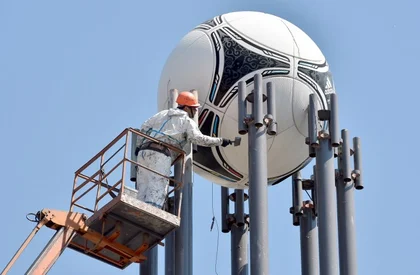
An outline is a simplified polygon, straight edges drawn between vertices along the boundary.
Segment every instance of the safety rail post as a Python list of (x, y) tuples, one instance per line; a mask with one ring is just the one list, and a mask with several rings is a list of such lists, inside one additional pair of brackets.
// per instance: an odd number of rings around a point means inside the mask
[[(98, 209), (98, 199), (100, 192), (101, 188), (101, 184), (97, 184), (98, 186), (95, 202), (94, 212), (95, 211), (99, 210)], [(104, 153), (103, 155), (102, 153), (101, 158), (100, 164), (101, 170), (98, 176), (99, 176), (99, 182), (102, 182), (103, 179), (102, 178), (103, 174), (102, 167), (104, 159)]]
[(74, 209), (74, 203), (73, 203), (75, 196), (75, 191), (74, 191), (76, 187), (77, 183), (77, 182), (78, 177), (76, 173), (73, 181), (73, 186), (71, 198), (70, 203), (70, 207), (69, 211), (72, 212)]
[(128, 156), (128, 151), (129, 145), (128, 147), (129, 141), (129, 135), (130, 131), (129, 129), (126, 133), (125, 140), (125, 144), (123, 160), (124, 160), (122, 164), (122, 182), (119, 195), (121, 196), (124, 191), (126, 180), (125, 182), (126, 176), (127, 160), (129, 159)]

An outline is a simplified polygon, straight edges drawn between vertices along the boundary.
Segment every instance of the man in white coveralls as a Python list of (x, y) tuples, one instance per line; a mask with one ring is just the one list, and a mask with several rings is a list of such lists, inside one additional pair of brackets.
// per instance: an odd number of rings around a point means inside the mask
[[(200, 106), (196, 97), (188, 91), (184, 91), (177, 96), (178, 109), (174, 109), (164, 110), (156, 114), (144, 122), (140, 130), (144, 133), (159, 140), (173, 145), (181, 149), (190, 143), (208, 147), (217, 146), (226, 146), (233, 143), (228, 139), (208, 136), (202, 134), (194, 120), (192, 119)], [(169, 177), (172, 162), (176, 159), (177, 155), (164, 146), (139, 137), (137, 140), (137, 145), (136, 154), (138, 163)], [(165, 201), (168, 190), (169, 180), (158, 175), (143, 168), (138, 165), (136, 181), (138, 190), (138, 199), (155, 206), (161, 208)]]

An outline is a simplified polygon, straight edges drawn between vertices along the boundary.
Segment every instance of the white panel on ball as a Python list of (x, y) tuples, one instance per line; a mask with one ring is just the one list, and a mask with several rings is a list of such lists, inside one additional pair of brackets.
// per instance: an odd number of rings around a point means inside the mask
[[(271, 80), (275, 85), (278, 131), (275, 137), (267, 136), (268, 184), (278, 183), (306, 165), (309, 160), (307, 147), (304, 141), (307, 134), (307, 108), (309, 93), (315, 93), (318, 97), (317, 105), (322, 109), (328, 108), (328, 94), (335, 91), (327, 62), (316, 44), (301, 30), (289, 22), (273, 15), (257, 12), (235, 12), (215, 17), (201, 24), (184, 37), (170, 55), (163, 70), (159, 86), (158, 105), (159, 109), (166, 108), (168, 89), (188, 90), (197, 89), (199, 93), (199, 101), (203, 106), (199, 115), (199, 127), (204, 134), (221, 136), (233, 139), (237, 136), (237, 86), (239, 81), (246, 81), (248, 93), (253, 89), (253, 75), (262, 73), (264, 85)], [(231, 188), (248, 188), (248, 142), (245, 134), (239, 147), (217, 147), (211, 148), (199, 147), (199, 152), (194, 155), (195, 172), (213, 182)], [(327, 126), (320, 123), (319, 127)]]

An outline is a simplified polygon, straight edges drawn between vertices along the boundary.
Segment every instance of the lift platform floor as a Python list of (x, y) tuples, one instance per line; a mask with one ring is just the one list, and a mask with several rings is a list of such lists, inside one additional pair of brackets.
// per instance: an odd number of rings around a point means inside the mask
[[(180, 226), (180, 220), (177, 216), (136, 199), (137, 191), (126, 187), (120, 196), (113, 199), (104, 206), (88, 219), (86, 223), (90, 228), (103, 235), (109, 241), (118, 243), (136, 252), (136, 255), (140, 255), (152, 248), (163, 240), (165, 236)], [(133, 262), (121, 256), (119, 252), (101, 243), (95, 245), (78, 234), (72, 240), (68, 247), (119, 268), (124, 269)]]

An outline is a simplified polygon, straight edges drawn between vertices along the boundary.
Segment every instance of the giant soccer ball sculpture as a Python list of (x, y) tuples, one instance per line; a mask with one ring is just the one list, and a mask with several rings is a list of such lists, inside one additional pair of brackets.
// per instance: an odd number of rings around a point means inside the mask
[[(168, 94), (169, 89), (187, 90), (196, 89), (199, 93), (199, 101), (202, 106), (199, 115), (199, 126), (203, 134), (231, 138), (238, 136), (237, 86), (239, 81), (246, 81), (248, 93), (253, 89), (253, 77), (257, 72), (263, 76), (263, 85), (270, 81), (275, 84), (278, 131), (276, 136), (267, 136), (268, 178), (267, 183), (271, 185), (278, 183), (309, 163), (308, 148), (304, 143), (308, 132), (307, 122), (308, 118), (307, 109), (310, 93), (316, 93), (318, 109), (328, 109), (328, 95), (334, 92), (333, 82), (326, 59), (315, 43), (301, 30), (289, 22), (273, 15), (257, 12), (234, 12), (216, 17), (199, 25), (184, 37), (170, 55), (164, 67), (159, 84), (158, 105), (159, 110), (167, 108)], [(240, 147), (198, 147), (198, 151), (194, 156), (195, 172), (208, 180), (226, 187), (242, 189), (248, 187), (248, 146), (247, 135), (243, 135)], [(328, 125), (319, 125), (320, 128)]]

